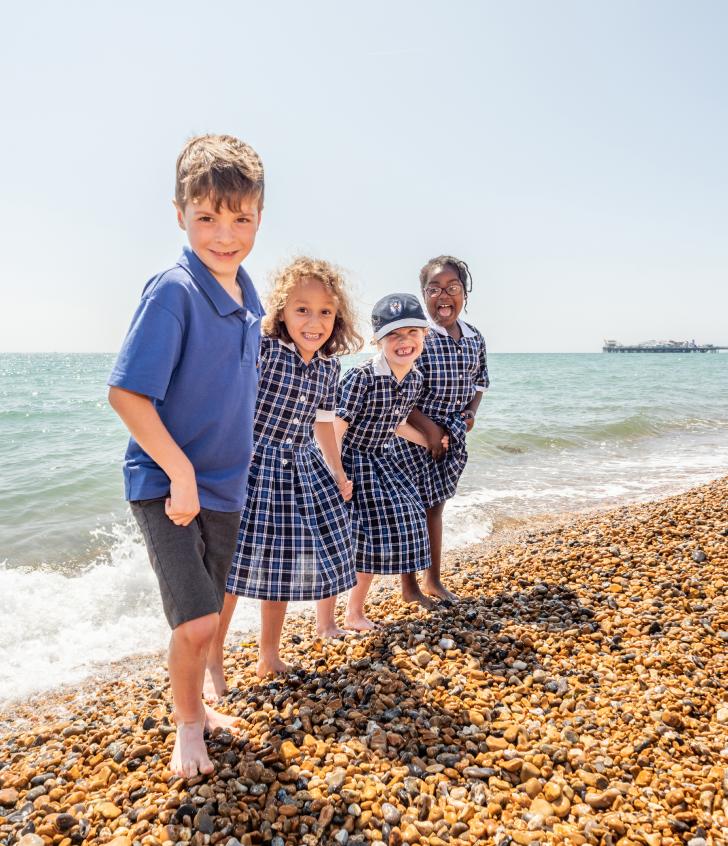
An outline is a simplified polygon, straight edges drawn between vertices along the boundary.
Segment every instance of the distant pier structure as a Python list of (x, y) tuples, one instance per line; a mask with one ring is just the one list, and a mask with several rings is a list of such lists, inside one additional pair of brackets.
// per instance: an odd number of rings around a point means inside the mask
[(709, 344), (698, 345), (695, 341), (677, 341), (673, 340), (663, 341), (647, 341), (632, 345), (625, 345), (613, 340), (605, 340), (602, 351), (606, 353), (691, 353), (696, 352), (700, 353), (715, 352), (722, 350), (728, 350), (728, 347)]

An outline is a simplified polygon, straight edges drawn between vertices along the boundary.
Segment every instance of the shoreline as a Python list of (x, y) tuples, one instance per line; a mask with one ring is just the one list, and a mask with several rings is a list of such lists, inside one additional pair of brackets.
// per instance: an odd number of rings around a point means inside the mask
[[(148, 677), (159, 676), (160, 684), (168, 681), (164, 667), (166, 660), (166, 650), (154, 650), (149, 652), (137, 653), (91, 666), (88, 676), (77, 682), (41, 689), (25, 697), (12, 697), (0, 700), (0, 742), (5, 732), (42, 713), (49, 719), (69, 711), (72, 703), (82, 702), (93, 694), (96, 687), (128, 673)], [(464, 559), (478, 559), (505, 545), (519, 543), (534, 533), (558, 528), (580, 517), (593, 517), (614, 509), (610, 505), (577, 511), (537, 514), (505, 519), (495, 527), (491, 535), (479, 541), (443, 553), (443, 571), (447, 578), (448, 568)], [(384, 577), (372, 585), (369, 596), (381, 603), (398, 595), (399, 587), (395, 577)], [(226, 650), (234, 651), (237, 642), (250, 643), (256, 640), (259, 632), (257, 628), (235, 629), (230, 632), (226, 641)], [(314, 620), (312, 607), (288, 611), (287, 619), (300, 619), (310, 624)], [(343, 599), (337, 605), (337, 616), (343, 615)]]
[(299, 667), (294, 674), (260, 684), (254, 677), (255, 646), (246, 640), (225, 657), (233, 687), (220, 709), (240, 718), (240, 736), (221, 731), (209, 740), (217, 773), (185, 783), (166, 770), (173, 737), (165, 675), (155, 655), (119, 662), (117, 679), (90, 679), (72, 691), (46, 691), (17, 706), (0, 727), (0, 842), (37, 846), (67, 846), (113, 842), (114, 846), (208, 845), (391, 844), (557, 843), (632, 846), (712, 846), (728, 839), (728, 477), (665, 499), (572, 515), (552, 515), (448, 554), (448, 577), (463, 601), (431, 612), (413, 611), (385, 586), (372, 597), (372, 616), (385, 625), (374, 633), (323, 643), (312, 637), (312, 615), (305, 612), (285, 622), (283, 658)]

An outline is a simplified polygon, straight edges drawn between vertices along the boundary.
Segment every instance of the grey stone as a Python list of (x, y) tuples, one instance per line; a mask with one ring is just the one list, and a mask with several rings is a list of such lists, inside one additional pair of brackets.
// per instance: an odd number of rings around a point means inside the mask
[(395, 826), (399, 824), (401, 817), (400, 811), (393, 805), (385, 802), (381, 805), (383, 819), (391, 826)]

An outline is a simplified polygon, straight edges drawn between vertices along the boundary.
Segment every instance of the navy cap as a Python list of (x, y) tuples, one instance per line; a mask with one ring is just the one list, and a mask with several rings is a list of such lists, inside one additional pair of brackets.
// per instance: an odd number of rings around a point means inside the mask
[(385, 296), (376, 303), (372, 312), (372, 324), (374, 331), (374, 337), (377, 341), (391, 332), (403, 327), (420, 327), (427, 328), (429, 325), (421, 305), (417, 297), (407, 293), (396, 293)]

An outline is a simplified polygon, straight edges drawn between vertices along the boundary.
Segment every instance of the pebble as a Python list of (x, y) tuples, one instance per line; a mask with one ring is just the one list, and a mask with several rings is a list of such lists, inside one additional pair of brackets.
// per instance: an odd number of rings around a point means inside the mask
[(400, 823), (401, 816), (400, 812), (394, 805), (384, 802), (381, 807), (382, 819), (391, 826), (396, 826)]
[(665, 500), (551, 522), (469, 553), (451, 552), (443, 570), (461, 602), (429, 612), (413, 610), (385, 588), (373, 590), (372, 615), (383, 627), (367, 635), (323, 643), (315, 639), (311, 616), (289, 616), (283, 638), (285, 659), (299, 668), (292, 674), (260, 683), (255, 677), (254, 644), (246, 642), (225, 657), (235, 687), (221, 706), (241, 719), (241, 734), (213, 732), (207, 742), (216, 773), (184, 782), (167, 771), (173, 740), (167, 684), (162, 670), (136, 672), (71, 693), (52, 693), (42, 705), (18, 705), (0, 730), (0, 841), (17, 846), (310, 846), (381, 846), (503, 843), (584, 846), (707, 846), (728, 841), (728, 610), (728, 479)]
[(214, 830), (214, 822), (207, 812), (200, 810), (195, 816), (193, 822), (193, 827), (204, 834), (211, 834)]
[(618, 794), (615, 792), (610, 790), (599, 793), (591, 792), (587, 792), (585, 796), (585, 801), (592, 809), (603, 810), (611, 808)]
[(0, 789), (0, 805), (6, 807), (13, 806), (17, 803), (19, 796), (18, 791), (12, 788), (8, 788), (6, 789)]
[(108, 802), (103, 802), (96, 806), (95, 810), (100, 815), (106, 819), (115, 819), (122, 814), (121, 809), (117, 807), (114, 803), (106, 801)]

